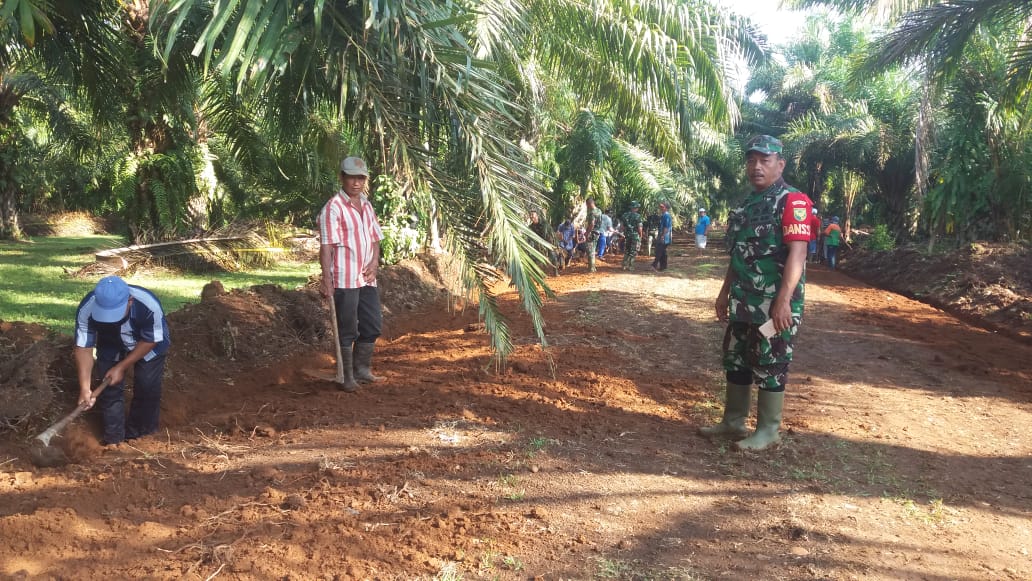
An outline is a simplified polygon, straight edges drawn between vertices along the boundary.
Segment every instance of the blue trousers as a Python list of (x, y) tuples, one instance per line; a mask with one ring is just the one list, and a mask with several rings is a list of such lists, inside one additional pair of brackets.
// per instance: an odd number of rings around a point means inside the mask
[(833, 270), (837, 267), (837, 252), (839, 247), (830, 245), (826, 247), (827, 255), (829, 267)]
[(598, 248), (597, 252), (597, 256), (600, 258), (604, 257), (607, 247), (609, 237), (605, 235), (600, 235), (597, 244)]
[[(101, 415), (103, 422), (103, 444), (116, 444), (128, 439), (135, 439), (155, 432), (158, 427), (163, 376), (166, 356), (162, 355), (147, 361), (141, 360), (134, 364), (134, 377), (133, 394), (128, 419), (125, 413), (125, 381), (107, 387), (98, 397), (94, 407)], [(116, 361), (106, 360), (97, 360), (95, 369), (101, 378), (115, 365)]]

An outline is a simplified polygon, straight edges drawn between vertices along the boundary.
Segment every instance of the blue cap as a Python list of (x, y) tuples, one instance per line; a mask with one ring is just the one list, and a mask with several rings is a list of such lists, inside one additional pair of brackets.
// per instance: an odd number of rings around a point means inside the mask
[(102, 323), (111, 323), (120, 321), (124, 318), (130, 294), (129, 287), (124, 280), (116, 276), (107, 276), (98, 282), (94, 292), (94, 304), (90, 316), (96, 321)]
[(832, 223), (835, 224), (839, 224), (840, 220), (838, 216), (834, 216), (831, 220)]

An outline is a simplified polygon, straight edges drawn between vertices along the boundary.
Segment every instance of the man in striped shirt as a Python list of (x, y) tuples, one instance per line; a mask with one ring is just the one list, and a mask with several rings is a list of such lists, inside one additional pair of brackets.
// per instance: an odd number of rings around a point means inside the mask
[[(170, 346), (168, 328), (160, 301), (148, 290), (128, 283), (116, 276), (109, 276), (102, 279), (81, 301), (76, 314), (74, 353), (80, 390), (79, 402), (88, 409), (96, 405), (103, 418), (103, 444), (114, 445), (155, 432), (158, 427), (162, 383), (166, 354)], [(133, 395), (128, 419), (124, 410), (124, 377), (131, 366), (134, 372)], [(92, 397), (91, 384), (94, 377), (94, 348), (96, 352), (97, 377), (109, 379), (109, 386), (95, 398)]]
[(341, 188), (324, 206), (318, 217), (321, 238), (320, 257), (322, 272), (322, 296), (332, 297), (336, 314), (345, 380), (338, 388), (351, 393), (358, 388), (358, 382), (369, 383), (383, 380), (371, 373), (371, 362), (376, 340), (382, 331), (382, 310), (376, 282), (376, 277), (383, 234), (374, 210), (365, 193), (369, 174), (366, 163), (359, 157), (348, 157), (342, 161), (339, 176)]

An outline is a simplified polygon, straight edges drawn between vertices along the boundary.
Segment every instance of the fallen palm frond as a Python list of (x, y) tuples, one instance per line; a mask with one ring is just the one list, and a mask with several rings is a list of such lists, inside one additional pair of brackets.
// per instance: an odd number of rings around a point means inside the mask
[(284, 246), (285, 238), (272, 225), (241, 223), (210, 231), (194, 238), (134, 245), (101, 251), (96, 254), (96, 263), (87, 265), (70, 275), (79, 278), (92, 277), (98, 274), (122, 274), (131, 272), (143, 265), (155, 265), (181, 268), (193, 271), (224, 271), (233, 272), (248, 268), (266, 267), (273, 263), (276, 257), (291, 251)]

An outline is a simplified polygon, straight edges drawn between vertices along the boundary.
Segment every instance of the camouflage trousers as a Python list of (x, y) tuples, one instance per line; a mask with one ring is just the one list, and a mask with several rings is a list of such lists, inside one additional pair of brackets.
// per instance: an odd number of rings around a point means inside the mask
[(625, 242), (625, 252), (622, 261), (622, 269), (627, 270), (633, 270), (638, 250), (639, 240), (637, 236), (627, 236)]
[(732, 322), (728, 324), (723, 343), (723, 363), (728, 382), (740, 385), (751, 385), (754, 381), (762, 391), (781, 392), (785, 390), (789, 365), (793, 358), (793, 342), (798, 330), (798, 323), (767, 340), (759, 330), (759, 325), (741, 322)]

